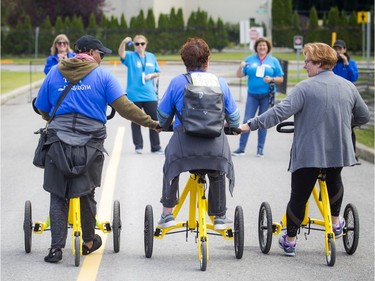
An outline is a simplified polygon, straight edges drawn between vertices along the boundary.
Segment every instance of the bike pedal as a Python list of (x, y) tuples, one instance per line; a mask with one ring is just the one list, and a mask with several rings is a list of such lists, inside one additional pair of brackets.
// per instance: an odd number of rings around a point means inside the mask
[(36, 222), (34, 226), (34, 227), (33, 231), (38, 234), (40, 234), (47, 228), (47, 224), (43, 222)]
[(111, 226), (109, 222), (103, 222), (98, 225), (98, 226), (103, 233), (108, 233), (112, 231), (112, 230)]

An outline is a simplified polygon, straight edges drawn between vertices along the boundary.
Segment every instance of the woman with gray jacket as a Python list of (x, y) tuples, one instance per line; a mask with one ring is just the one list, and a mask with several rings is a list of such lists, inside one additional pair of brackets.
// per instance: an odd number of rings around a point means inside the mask
[(326, 179), (331, 207), (333, 230), (337, 239), (341, 236), (346, 222), (339, 215), (343, 197), (343, 186), (341, 178), (341, 169), (346, 166), (352, 166), (356, 164), (355, 155), (351, 139), (351, 126), (359, 126), (368, 122), (370, 117), (369, 111), (354, 84), (343, 78), (334, 74), (332, 70), (338, 60), (335, 50), (325, 43), (309, 43), (304, 46), (305, 66), (309, 78), (297, 84), (290, 92), (288, 96), (277, 105), (261, 115), (251, 119), (240, 127), (243, 132), (272, 127), (294, 115), (294, 138), (291, 150), (289, 169), (291, 173), (291, 194), (287, 209), (287, 232), (279, 239), (279, 246), (283, 249), (285, 254), (291, 256), (295, 255), (296, 238), (297, 232), (305, 213), (305, 207), (321, 169), (326, 169)]

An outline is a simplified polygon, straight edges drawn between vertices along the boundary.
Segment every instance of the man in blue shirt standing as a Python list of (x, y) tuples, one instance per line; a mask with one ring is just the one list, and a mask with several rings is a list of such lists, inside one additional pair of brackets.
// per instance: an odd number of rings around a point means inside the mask
[[(336, 52), (338, 57), (338, 61), (336, 65), (334, 66), (333, 71), (335, 74), (340, 76), (353, 83), (358, 80), (358, 70), (356, 62), (354, 60), (350, 59), (350, 56), (348, 55), (345, 41), (338, 39), (334, 44), (333, 48), (334, 48)], [(352, 129), (352, 141), (354, 149), (355, 153), (356, 151), (356, 137), (353, 128)], [(356, 155), (357, 165), (361, 164), (359, 161), (357, 156)]]

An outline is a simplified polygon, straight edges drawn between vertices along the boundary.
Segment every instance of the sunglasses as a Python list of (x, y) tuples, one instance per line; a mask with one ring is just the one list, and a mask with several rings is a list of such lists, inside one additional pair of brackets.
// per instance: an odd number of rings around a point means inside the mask
[(143, 46), (147, 43), (144, 42), (137, 42), (133, 44), (136, 46), (137, 46), (141, 45)]
[(94, 50), (98, 53), (99, 53), (101, 59), (103, 59), (105, 55), (105, 53), (101, 51), (98, 50)]
[(67, 45), (67, 42), (65, 42), (59, 41), (61, 42), (56, 42), (56, 44), (61, 45)]

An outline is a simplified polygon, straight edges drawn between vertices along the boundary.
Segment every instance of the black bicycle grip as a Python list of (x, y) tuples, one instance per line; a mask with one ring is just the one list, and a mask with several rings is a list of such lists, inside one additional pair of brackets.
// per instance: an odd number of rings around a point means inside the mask
[[(294, 131), (294, 122), (292, 121), (284, 121), (286, 122), (282, 122), (277, 125), (276, 130), (281, 133), (293, 133)], [(292, 128), (284, 128), (290, 126), (288, 127), (293, 126)]]

